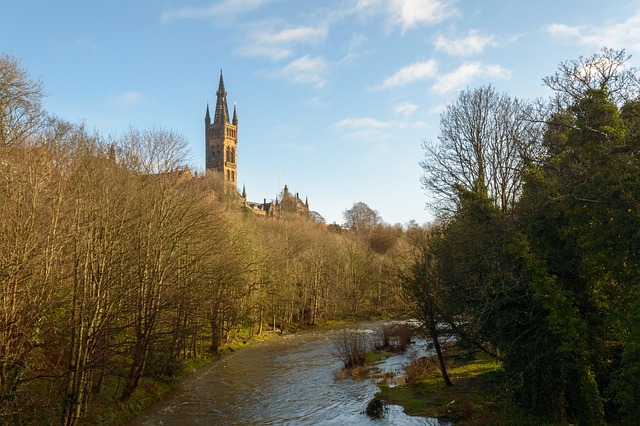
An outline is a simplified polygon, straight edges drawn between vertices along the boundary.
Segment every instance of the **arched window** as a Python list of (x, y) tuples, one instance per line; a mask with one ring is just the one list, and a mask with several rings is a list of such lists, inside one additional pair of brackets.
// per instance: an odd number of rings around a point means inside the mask
[(235, 149), (231, 148), (231, 162), (235, 163), (236, 162), (235, 157)]
[(230, 176), (230, 172), (228, 169), (226, 175), (228, 181), (232, 180), (231, 179)]
[(233, 170), (231, 173), (231, 181), (234, 182), (235, 182), (235, 173)]

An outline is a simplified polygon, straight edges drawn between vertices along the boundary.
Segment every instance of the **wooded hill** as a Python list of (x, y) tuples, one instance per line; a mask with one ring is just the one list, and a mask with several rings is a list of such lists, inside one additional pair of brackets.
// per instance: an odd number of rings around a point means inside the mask
[(402, 234), (402, 228), (385, 226), (376, 214), (363, 219), (354, 212), (353, 230), (325, 224), (284, 211), (277, 220), (259, 217), (243, 207), (235, 189), (228, 188), (216, 174), (195, 176), (186, 170), (186, 144), (181, 135), (167, 129), (131, 130), (111, 140), (53, 117), (42, 110), (43, 84), (31, 79), (14, 58), (0, 55), (0, 167), (0, 402), (0, 424), (77, 424), (90, 413), (93, 421), (101, 421), (90, 409), (93, 401), (127, 402), (143, 381), (181, 374), (186, 360), (215, 352), (243, 329), (245, 339), (264, 331), (288, 331), (329, 320), (377, 317), (398, 312), (399, 288), (388, 262)]

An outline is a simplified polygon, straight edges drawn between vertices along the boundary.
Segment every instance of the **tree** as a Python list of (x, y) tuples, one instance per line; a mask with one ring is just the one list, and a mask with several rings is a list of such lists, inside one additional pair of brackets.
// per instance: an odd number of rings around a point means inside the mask
[(382, 222), (382, 219), (377, 211), (371, 208), (365, 202), (356, 202), (351, 208), (344, 211), (343, 213), (343, 217), (345, 221), (344, 225), (345, 227), (354, 231), (362, 231), (369, 230), (378, 224)]
[(421, 181), (423, 187), (432, 198), (428, 203), (440, 215), (451, 215), (458, 206), (458, 187), (483, 194), (492, 199), (502, 212), (512, 210), (522, 190), (521, 174), (526, 160), (538, 142), (538, 126), (531, 121), (532, 106), (527, 103), (496, 92), (492, 85), (472, 90), (462, 91), (455, 102), (447, 106), (440, 119), (440, 132), (438, 143), (422, 142), (426, 157), (419, 163), (423, 170)]
[(65, 394), (63, 413), (63, 423), (70, 426), (79, 423), (90, 399), (92, 390), (100, 389), (108, 363), (113, 361), (110, 354), (114, 351), (112, 340), (121, 314), (120, 309), (124, 301), (124, 284), (122, 278), (128, 272), (122, 266), (127, 263), (124, 258), (129, 231), (132, 191), (128, 187), (129, 173), (110, 158), (98, 137), (88, 135), (81, 127), (72, 132), (72, 141), (75, 151), (73, 164), (69, 171), (68, 184), (66, 188), (68, 237), (63, 256), (67, 261), (68, 279), (64, 280), (68, 303), (68, 345)]
[(4, 53), (0, 57), (0, 145), (5, 146), (23, 144), (31, 136), (37, 133), (48, 119), (41, 108), (42, 100), (45, 94), (42, 82), (31, 79), (26, 71), (20, 67), (19, 61)]
[(433, 232), (415, 225), (406, 230), (409, 247), (407, 258), (401, 268), (397, 270), (398, 277), (401, 282), (405, 300), (411, 307), (416, 318), (427, 332), (435, 349), (443, 379), (447, 386), (452, 386), (447, 370), (439, 339), (443, 335), (442, 324), (448, 319), (444, 312), (444, 295), (446, 291), (438, 274), (437, 259), (430, 245)]
[(607, 89), (613, 103), (619, 107), (626, 103), (637, 99), (640, 94), (640, 80), (636, 69), (627, 65), (630, 57), (624, 50), (617, 50), (605, 47), (598, 53), (586, 58), (581, 56), (576, 60), (565, 61), (560, 64), (557, 71), (551, 76), (543, 78), (543, 82), (554, 91), (556, 96), (554, 104), (562, 109), (575, 105), (590, 89), (601, 90)]

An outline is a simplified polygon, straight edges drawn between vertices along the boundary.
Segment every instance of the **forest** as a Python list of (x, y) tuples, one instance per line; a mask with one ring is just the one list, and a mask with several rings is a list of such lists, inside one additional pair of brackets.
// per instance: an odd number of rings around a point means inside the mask
[(30, 78), (17, 59), (6, 55), (0, 56), (0, 287), (0, 424), (49, 424), (110, 423), (109, 413), (101, 409), (129, 403), (143, 384), (152, 384), (182, 375), (189, 360), (210, 356), (235, 339), (246, 340), (262, 333), (287, 332), (328, 321), (397, 315), (401, 306), (399, 284), (393, 278), (391, 260), (402, 235), (402, 227), (385, 225), (375, 210), (360, 202), (345, 212), (349, 226), (324, 225), (316, 214), (311, 219), (283, 209), (278, 219), (261, 218), (243, 206), (235, 188), (229, 188), (218, 175), (191, 173), (188, 168), (186, 142), (180, 134), (168, 129), (130, 129), (119, 137), (106, 138), (81, 126), (65, 122), (42, 110), (44, 83)]
[[(412, 260), (403, 266), (402, 284), (416, 315), (429, 331), (437, 349), (437, 337), (450, 329), (469, 346), (493, 356), (502, 362), (504, 387), (513, 404), (525, 413), (528, 424), (570, 424), (587, 425), (640, 424), (640, 83), (637, 70), (628, 65), (629, 57), (623, 50), (603, 49), (595, 55), (561, 63), (554, 74), (542, 80), (553, 94), (549, 100), (517, 100), (488, 86), (466, 90), (442, 112), (438, 141), (423, 141), (422, 183), (440, 220), (427, 229), (408, 229)], [(446, 365), (440, 356), (442, 374), (447, 382)]]
[[(424, 141), (421, 183), (436, 220), (430, 224), (390, 225), (362, 201), (344, 211), (344, 225), (326, 225), (315, 212), (307, 217), (284, 209), (276, 220), (260, 217), (247, 210), (219, 176), (189, 171), (187, 143), (175, 130), (131, 128), (120, 136), (105, 137), (79, 124), (68, 123), (43, 110), (44, 84), (31, 78), (14, 57), (0, 54), (0, 412), (0, 424), (54, 424), (109, 423), (114, 421), (105, 408), (131, 403), (140, 392), (184, 373), (192, 360), (210, 356), (230, 342), (334, 321), (411, 315), (420, 321), (437, 348), (444, 333), (501, 361), (506, 395), (535, 424), (639, 424), (640, 420), (640, 78), (624, 50), (605, 49), (591, 56), (561, 63), (556, 73), (542, 80), (553, 94), (549, 99), (521, 100), (488, 86), (464, 90), (442, 113), (438, 140)], [(446, 378), (446, 362), (440, 364)]]

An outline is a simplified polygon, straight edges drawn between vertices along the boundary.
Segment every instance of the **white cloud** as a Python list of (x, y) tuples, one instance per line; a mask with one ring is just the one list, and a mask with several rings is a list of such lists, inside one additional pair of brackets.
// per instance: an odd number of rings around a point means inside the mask
[(282, 143), (284, 144), (279, 144), (278, 146), (287, 150), (304, 153), (305, 152), (311, 152), (315, 151), (315, 147), (314, 146), (309, 144), (287, 143)]
[(320, 27), (302, 26), (303, 27), (290, 28), (276, 32), (259, 34), (258, 36), (267, 44), (278, 43), (304, 43), (312, 41), (316, 41), (325, 37), (327, 32), (325, 28)]
[(406, 116), (410, 116), (414, 114), (418, 107), (418, 105), (414, 103), (408, 102), (406, 102), (395, 106), (393, 110), (395, 114)]
[(436, 40), (435, 46), (437, 50), (443, 51), (451, 55), (461, 56), (480, 53), (488, 46), (496, 46), (497, 44), (494, 36), (488, 35), (482, 35), (478, 30), (472, 30), (464, 37), (456, 39), (451, 39), (441, 36)]
[(553, 38), (573, 40), (579, 44), (588, 46), (618, 48), (640, 49), (640, 12), (621, 22), (606, 22), (601, 26), (571, 26), (560, 23), (555, 23), (548, 26), (547, 31)]
[(110, 102), (116, 106), (121, 107), (129, 107), (133, 106), (138, 105), (147, 101), (147, 97), (140, 92), (134, 91), (126, 91), (128, 92), (123, 92), (110, 98)]
[(237, 53), (243, 56), (256, 57), (266, 57), (272, 60), (278, 60), (285, 59), (293, 54), (293, 50), (288, 47), (276, 46), (268, 46), (257, 44), (248, 44), (237, 50)]
[(273, 60), (278, 60), (286, 58), (292, 55), (294, 46), (300, 44), (311, 44), (320, 42), (327, 36), (327, 28), (323, 26), (300, 26), (280, 30), (266, 29), (254, 31), (250, 34), (248, 43), (239, 49), (238, 53), (244, 56), (262, 56), (267, 57)]
[(493, 78), (508, 79), (511, 75), (510, 71), (497, 64), (486, 64), (477, 62), (466, 62), (456, 69), (449, 73), (439, 76), (436, 82), (431, 88), (438, 93), (447, 93), (462, 88), (479, 76)]
[(362, 16), (369, 17), (374, 15), (385, 17), (392, 25), (401, 27), (402, 32), (420, 25), (429, 25), (438, 23), (448, 18), (458, 14), (457, 9), (453, 6), (456, 0), (357, 0), (355, 6), (352, 11)]
[(358, 139), (363, 141), (382, 140), (390, 140), (394, 139), (398, 136), (397, 129), (416, 128), (422, 128), (427, 125), (421, 121), (383, 121), (369, 117), (363, 117), (361, 118), (345, 118), (333, 124), (333, 128), (349, 138), (354, 139)]
[(367, 117), (362, 118), (346, 118), (341, 120), (334, 124), (335, 127), (339, 129), (361, 129), (366, 128), (370, 129), (374, 128), (378, 129), (383, 128), (389, 128), (392, 126), (392, 122), (387, 122), (381, 121), (373, 118)]
[(328, 102), (319, 97), (314, 97), (307, 99), (304, 103), (305, 106), (316, 109), (320, 109), (328, 106), (329, 104)]
[(382, 89), (386, 89), (394, 87), (401, 86), (421, 80), (433, 78), (437, 76), (437, 62), (433, 60), (417, 63), (403, 67), (383, 82), (381, 86)]
[(277, 74), (282, 77), (295, 83), (304, 84), (311, 84), (317, 87), (322, 87), (325, 83), (324, 75), (327, 68), (327, 61), (321, 57), (314, 57), (310, 55), (305, 55), (294, 60), (287, 65)]
[(403, 32), (420, 24), (434, 24), (442, 21), (447, 18), (456, 14), (458, 12), (452, 6), (453, 2), (444, 0), (390, 0), (388, 4), (388, 10), (393, 21), (401, 26)]
[(273, 0), (226, 0), (211, 6), (200, 7), (186, 6), (176, 10), (167, 10), (163, 11), (160, 18), (162, 23), (166, 23), (173, 20), (182, 19), (208, 19), (223, 16), (233, 15), (250, 11), (257, 9)]

